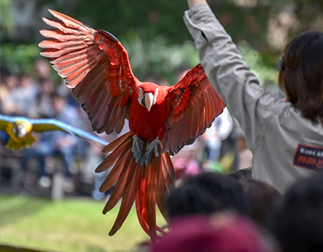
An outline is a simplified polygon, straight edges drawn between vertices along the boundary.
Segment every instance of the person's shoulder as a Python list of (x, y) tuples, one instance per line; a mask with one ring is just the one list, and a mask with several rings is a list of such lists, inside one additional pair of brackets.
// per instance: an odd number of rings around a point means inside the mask
[(271, 124), (276, 124), (276, 126), (281, 128), (286, 131), (294, 133), (297, 138), (301, 138), (305, 141), (307, 139), (314, 139), (315, 141), (323, 143), (323, 124), (319, 122), (316, 122), (304, 117), (301, 112), (301, 111), (295, 108), (289, 103), (285, 102), (286, 104), (282, 103), (279, 116), (277, 117), (277, 121), (273, 120)]

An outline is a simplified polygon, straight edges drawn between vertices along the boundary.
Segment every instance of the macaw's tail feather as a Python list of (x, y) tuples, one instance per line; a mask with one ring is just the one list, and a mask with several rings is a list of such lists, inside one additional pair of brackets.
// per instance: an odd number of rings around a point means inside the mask
[[(15, 136), (14, 135), (14, 140), (13, 137), (9, 135), (10, 137), (6, 145), (7, 148), (12, 150), (16, 151), (22, 148), (26, 147), (26, 148), (31, 146), (36, 139), (30, 134), (28, 134), (23, 138), (22, 139)], [(17, 138), (18, 140), (18, 141), (16, 140)]]
[(137, 216), (140, 224), (145, 232), (153, 239), (157, 236), (157, 231), (162, 232), (162, 228), (158, 227), (156, 223), (156, 205), (166, 220), (163, 200), (166, 192), (174, 183), (174, 168), (168, 153), (162, 153), (159, 150), (159, 158), (153, 156), (147, 167), (136, 162), (132, 152), (132, 137), (129, 132), (109, 144), (103, 151), (111, 152), (107, 158), (102, 162), (96, 170), (98, 172), (103, 171), (114, 165), (111, 171), (101, 186), (99, 191), (104, 192), (114, 185), (115, 187), (103, 210), (104, 214), (111, 210), (119, 201), (122, 197), (119, 213), (109, 233), (112, 236), (119, 230), (126, 218), (134, 202), (136, 203)]
[(107, 153), (112, 151), (116, 149), (119, 145), (126, 141), (130, 141), (132, 140), (131, 133), (129, 132), (127, 133), (126, 133), (115, 140), (113, 141), (102, 150), (103, 153)]
[(145, 232), (153, 239), (157, 236), (157, 231), (163, 232), (163, 229), (157, 226), (156, 223), (155, 207), (156, 203), (160, 211), (166, 220), (167, 219), (164, 207), (164, 196), (169, 187), (173, 186), (174, 180), (171, 174), (174, 174), (174, 168), (168, 153), (160, 153), (160, 159), (153, 156), (150, 163), (144, 169), (141, 176), (141, 182), (140, 187), (136, 195), (136, 207), (138, 219), (140, 224)]
[[(131, 152), (132, 142), (132, 138), (130, 132), (129, 132), (118, 138), (105, 147), (102, 151), (104, 153), (111, 152), (107, 158), (96, 168), (96, 172), (100, 172), (104, 171), (108, 169), (119, 161), (119, 162), (123, 160), (127, 157), (126, 153)], [(130, 150), (129, 148), (130, 145)]]

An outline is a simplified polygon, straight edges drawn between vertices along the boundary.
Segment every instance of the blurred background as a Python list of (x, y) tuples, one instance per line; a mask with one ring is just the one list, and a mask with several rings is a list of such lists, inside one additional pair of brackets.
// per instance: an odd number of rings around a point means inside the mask
[[(0, 91), (1, 97), (0, 110), (1, 114), (34, 118), (56, 118), (92, 133), (87, 116), (69, 90), (46, 60), (40, 57), (38, 44), (43, 40), (38, 31), (47, 27), (41, 18), (50, 16), (47, 9), (53, 9), (68, 15), (96, 29), (103, 29), (115, 35), (121, 42), (128, 52), (132, 68), (136, 77), (143, 81), (149, 80), (161, 85), (174, 85), (186, 71), (199, 63), (197, 52), (183, 21), (183, 12), (188, 8), (185, 0), (164, 1), (98, 0), (94, 1), (62, 0), (0, 0), (0, 46), (1, 82)], [(133, 210), (120, 231), (112, 238), (107, 235), (115, 217), (116, 210), (104, 216), (100, 213), (105, 201), (111, 191), (104, 194), (98, 193), (98, 188), (108, 173), (95, 174), (94, 169), (105, 157), (101, 152), (102, 146), (68, 136), (69, 146), (62, 146), (52, 149), (43, 148), (59, 138), (67, 142), (67, 136), (53, 132), (36, 135), (38, 140), (31, 148), (14, 152), (6, 149), (5, 144), (8, 138), (5, 132), (0, 132), (1, 147), (0, 176), (0, 244), (6, 244), (58, 251), (136, 251), (139, 244), (149, 239), (140, 229)], [(243, 57), (260, 80), (262, 85), (277, 97), (284, 97), (276, 84), (277, 74), (277, 63), (284, 45), (296, 35), (309, 29), (323, 30), (323, 1), (312, 0), (208, 0), (209, 4), (218, 18), (237, 45)], [(227, 111), (213, 123), (211, 128), (192, 145), (185, 147), (173, 160), (178, 180), (189, 174), (196, 174), (202, 169), (211, 169), (226, 173), (251, 166), (252, 155), (245, 144), (243, 134), (233, 117)], [(118, 134), (104, 135), (98, 135), (108, 141), (114, 140)], [(62, 111), (68, 111), (67, 119), (62, 116)], [(129, 241), (130, 234), (133, 238)]]

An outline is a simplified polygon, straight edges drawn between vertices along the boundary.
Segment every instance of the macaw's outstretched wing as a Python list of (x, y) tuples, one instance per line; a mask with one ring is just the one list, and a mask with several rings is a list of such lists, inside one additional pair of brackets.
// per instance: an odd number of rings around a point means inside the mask
[(44, 22), (55, 29), (45, 29), (40, 31), (41, 35), (50, 39), (42, 41), (39, 45), (42, 48), (41, 55), (48, 58), (53, 67), (65, 81), (69, 88), (73, 88), (73, 92), (80, 102), (83, 108), (88, 114), (94, 130), (100, 133), (105, 131), (108, 135), (115, 129), (118, 134), (121, 131), (124, 125), (125, 118), (127, 118), (131, 99), (134, 87), (139, 81), (133, 74), (130, 65), (127, 52), (120, 42), (111, 34), (102, 30), (95, 30), (68, 16), (52, 10), (49, 10), (51, 14), (59, 20), (55, 20), (47, 18), (43, 18)]
[(13, 123), (15, 122), (13, 118), (17, 118), (16, 117), (12, 117), (3, 115), (0, 114), (0, 130), (5, 131), (7, 127), (8, 123)]
[(21, 121), (28, 120), (29, 122), (29, 119), (24, 117), (16, 116), (9, 116), (1, 114), (0, 115), (0, 130), (5, 130), (5, 129), (9, 122), (10, 123), (16, 123), (17, 121)]
[(90, 141), (101, 144), (105, 146), (109, 144), (108, 142), (96, 136), (81, 129), (72, 126), (57, 120), (51, 119), (37, 119), (33, 120), (30, 120), (33, 126), (33, 131), (38, 132), (50, 131), (55, 130), (59, 130), (70, 134), (84, 139)]
[(212, 121), (221, 113), (226, 105), (219, 96), (210, 83), (205, 74), (203, 67), (199, 63), (198, 65), (186, 73), (186, 75), (175, 85), (169, 89), (168, 96), (171, 103), (172, 111), (166, 122), (166, 128), (162, 142), (162, 148), (163, 152), (168, 150), (170, 154), (174, 155), (185, 145), (193, 143), (198, 136), (204, 133), (207, 128), (211, 126)]

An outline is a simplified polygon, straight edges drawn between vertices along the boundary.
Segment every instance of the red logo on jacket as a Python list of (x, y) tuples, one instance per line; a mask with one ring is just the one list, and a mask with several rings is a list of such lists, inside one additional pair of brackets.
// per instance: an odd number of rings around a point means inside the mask
[(293, 165), (315, 171), (323, 170), (323, 148), (313, 146), (309, 146), (301, 144), (298, 144), (294, 157), (293, 161)]

